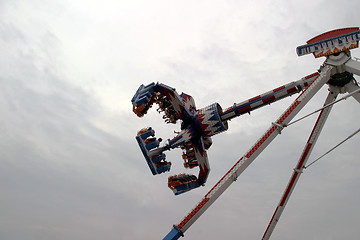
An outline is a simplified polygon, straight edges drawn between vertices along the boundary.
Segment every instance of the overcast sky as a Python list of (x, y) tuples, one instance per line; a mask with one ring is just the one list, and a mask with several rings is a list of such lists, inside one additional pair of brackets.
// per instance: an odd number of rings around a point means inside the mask
[[(162, 239), (170, 230), (173, 224), (178, 224), (224, 174), (253, 144), (296, 97), (291, 97), (229, 122), (229, 131), (213, 137), (213, 145), (208, 153), (211, 170), (206, 186), (175, 197), (167, 185), (167, 176), (184, 172), (180, 150), (167, 153), (167, 159), (173, 163), (173, 171), (157, 176), (152, 175), (135, 140), (136, 132), (144, 126), (153, 126), (159, 137), (170, 138), (180, 125), (166, 125), (154, 110), (141, 119), (132, 113), (131, 99), (139, 85), (154, 82), (161, 82), (194, 96), (198, 109), (217, 102), (224, 108), (315, 72), (324, 60), (310, 56), (297, 57), (295, 49), (314, 36), (333, 29), (359, 26), (360, 21), (358, 1), (297, 1), (293, 0), (253, 1), (213, 0), (183, 1), (61, 0), (1, 0), (0, 8), (0, 240), (46, 240), (77, 240)], [(261, 239), (268, 223), (297, 162), (316, 118), (310, 117), (284, 131), (185, 234), (185, 239)], [(359, 225), (360, 209), (359, 145), (360, 139), (359, 134), (311, 167), (305, 170), (271, 239), (357, 239), (360, 233)], [(313, 160), (359, 128), (359, 104), (352, 98), (335, 105), (309, 161)], [(325, 85), (299, 116), (320, 108), (328, 92)], [(352, 51), (354, 57), (360, 57), (359, 48)]]

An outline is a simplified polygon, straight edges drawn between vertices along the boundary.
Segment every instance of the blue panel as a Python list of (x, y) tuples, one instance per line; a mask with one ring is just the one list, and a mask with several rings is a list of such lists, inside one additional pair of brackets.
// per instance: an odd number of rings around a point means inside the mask
[(153, 82), (149, 84), (144, 87), (145, 89), (151, 87), (152, 87), (156, 84)]
[(159, 146), (159, 141), (157, 140), (154, 141), (148, 144), (146, 144), (146, 148), (149, 150), (150, 150)]
[(184, 193), (200, 186), (201, 186), (200, 181), (194, 181), (196, 182), (192, 182), (185, 184), (180, 185), (176, 187), (175, 187), (174, 191), (173, 189), (175, 195), (178, 195)]
[(136, 105), (139, 106), (140, 106), (150, 101), (150, 99), (146, 96), (141, 97), (137, 102), (136, 100)]
[(153, 157), (152, 158), (152, 162), (154, 162), (155, 163), (165, 159), (165, 154), (163, 154)]
[(147, 92), (141, 94), (139, 97), (139, 99), (140, 99), (145, 96), (149, 98), (151, 97), (151, 93), (149, 91), (145, 91)]
[(155, 135), (155, 131), (154, 130), (150, 130), (146, 132), (141, 134), (142, 135), (140, 135), (142, 139), (144, 139), (150, 136), (154, 136)]
[[(151, 91), (152, 93), (155, 85), (154, 81), (153, 83), (149, 84), (150, 85), (144, 86), (143, 84), (140, 86), (135, 94), (132, 99), (131, 102), (135, 102), (139, 100), (141, 98), (146, 95), (149, 97), (151, 97)], [(148, 94), (144, 94), (144, 91), (150, 92)]]
[(165, 240), (174, 240), (178, 239), (182, 236), (184, 235), (182, 233), (175, 225), (172, 230), (162, 239)]
[(139, 136), (136, 136), (136, 139), (146, 160), (151, 171), (153, 175), (154, 175), (158, 174), (156, 170), (156, 168), (152, 162), (148, 155), (148, 150), (145, 148), (143, 139)]
[(157, 168), (157, 171), (159, 174), (167, 171), (170, 171), (171, 166), (170, 163), (166, 163), (168, 164), (161, 166)]

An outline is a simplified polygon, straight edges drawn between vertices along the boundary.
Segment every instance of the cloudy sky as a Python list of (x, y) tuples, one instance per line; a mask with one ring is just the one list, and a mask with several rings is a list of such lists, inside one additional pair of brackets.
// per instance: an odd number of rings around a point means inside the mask
[[(65, 0), (1, 0), (0, 5), (0, 155), (0, 239), (5, 240), (21, 239), (26, 240), (160, 239), (189, 212), (222, 176), (252, 145), (296, 97), (291, 97), (230, 122), (228, 132), (213, 137), (213, 145), (208, 153), (212, 171), (205, 187), (176, 197), (167, 187), (167, 176), (184, 172), (180, 151), (169, 152), (168, 158), (173, 164), (172, 172), (153, 177), (135, 141), (136, 132), (143, 127), (152, 126), (162, 138), (170, 138), (180, 125), (166, 125), (155, 111), (140, 119), (133, 114), (130, 100), (141, 83), (161, 82), (194, 96), (198, 108), (217, 102), (224, 108), (312, 73), (318, 69), (325, 59), (315, 59), (311, 56), (297, 57), (295, 48), (318, 34), (338, 28), (359, 26), (358, 1), (297, 1), (293, 0), (253, 1), (214, 0), (182, 1)], [(316, 117), (310, 117), (284, 131), (185, 234), (186, 239), (260, 239), (272, 215), (300, 155)], [(359, 234), (360, 201), (359, 148), (360, 136), (358, 135), (305, 171), (296, 188), (273, 235), (273, 239), (356, 239)], [(352, 98), (335, 105), (318, 143), (309, 161), (313, 160), (359, 128), (359, 104)], [(328, 92), (325, 85), (299, 116), (321, 107)], [(360, 50), (354, 49), (351, 54), (360, 57)]]

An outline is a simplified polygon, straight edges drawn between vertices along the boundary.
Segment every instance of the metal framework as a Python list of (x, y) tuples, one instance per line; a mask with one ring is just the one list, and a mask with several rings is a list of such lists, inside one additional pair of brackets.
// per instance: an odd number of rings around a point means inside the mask
[(152, 83), (146, 86), (141, 85), (132, 99), (134, 113), (140, 117), (144, 116), (154, 103), (159, 105), (158, 111), (164, 113), (163, 119), (167, 123), (174, 124), (181, 121), (181, 129), (173, 139), (169, 139), (164, 145), (160, 146), (161, 139), (155, 138), (155, 131), (150, 127), (144, 128), (138, 132), (136, 139), (153, 176), (170, 170), (172, 164), (166, 160), (165, 152), (180, 147), (183, 151), (184, 167), (189, 168), (199, 167), (199, 176), (181, 174), (168, 177), (168, 187), (177, 195), (205, 185), (210, 169), (207, 152), (212, 144), (211, 137), (228, 130), (228, 121), (232, 119), (297, 93), (301, 93), (261, 137), (255, 143), (211, 189), (180, 223), (174, 226), (164, 239), (169, 240), (178, 239), (216, 200), (256, 158), (290, 123), (297, 114), (325, 84), (329, 85), (329, 93), (322, 108), (301, 156), (296, 166), (282, 197), (264, 234), (262, 239), (269, 239), (303, 170), (334, 103), (339, 94), (350, 93), (342, 99), (352, 96), (360, 103), (360, 88), (352, 75), (360, 75), (360, 62), (351, 58), (350, 50), (358, 47), (360, 38), (359, 28), (345, 28), (327, 32), (311, 39), (304, 45), (297, 47), (297, 52), (299, 56), (312, 53), (315, 58), (326, 56), (326, 59), (318, 71), (299, 80), (282, 86), (232, 106), (223, 111), (219, 103), (214, 103), (206, 107), (197, 109), (193, 97), (184, 93), (178, 94), (175, 89), (160, 83)]
[[(305, 77), (306, 80), (310, 78), (313, 80), (310, 84), (259, 139), (235, 164), (220, 180), (202, 199), (189, 214), (176, 225), (174, 225), (172, 230), (165, 236), (164, 240), (169, 240), (178, 239), (216, 200), (238, 177), (256, 158), (270, 143), (290, 122), (295, 116), (308, 102), (318, 91), (323, 85), (327, 84), (330, 86), (328, 96), (315, 124), (297, 165), (290, 180), (264, 234), (262, 239), (269, 239), (301, 174), (303, 169), (310, 154), (326, 121), (332, 107), (331, 103), (334, 102), (338, 94), (348, 92), (360, 103), (360, 98), (359, 87), (353, 78), (353, 74), (360, 76), (360, 62), (351, 58), (349, 49), (357, 47), (354, 42), (360, 40), (360, 33), (357, 28), (356, 33), (348, 33), (337, 35), (334, 32), (339, 30), (332, 31), (308, 41), (308, 45), (297, 47), (298, 56), (311, 53), (316, 57), (326, 56), (326, 60), (317, 73)], [(341, 44), (347, 41), (349, 46), (343, 51), (335, 47), (336, 43)], [(330, 39), (328, 33), (333, 34)], [(237, 105), (232, 108), (239, 108)], [(354, 39), (351, 42), (350, 38)]]

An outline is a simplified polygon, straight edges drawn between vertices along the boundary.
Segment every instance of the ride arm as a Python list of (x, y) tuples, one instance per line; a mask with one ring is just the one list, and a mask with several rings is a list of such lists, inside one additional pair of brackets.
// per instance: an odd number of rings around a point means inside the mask
[(221, 114), (221, 120), (224, 121), (231, 120), (231, 119), (244, 114), (249, 113), (254, 110), (282, 99), (286, 97), (292, 96), (293, 94), (298, 93), (307, 87), (318, 75), (318, 73), (314, 73), (307, 76), (297, 81), (284, 85), (262, 94), (242, 102), (234, 105), (224, 110)]

